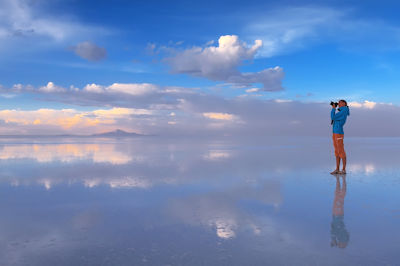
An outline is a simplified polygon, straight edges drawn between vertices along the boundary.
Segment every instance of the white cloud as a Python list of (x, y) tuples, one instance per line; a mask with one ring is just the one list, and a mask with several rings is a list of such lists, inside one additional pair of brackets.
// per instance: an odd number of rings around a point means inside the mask
[(166, 59), (166, 61), (171, 67), (172, 73), (183, 73), (195, 76), (204, 77), (216, 81), (222, 81), (230, 83), (237, 86), (248, 87), (255, 83), (259, 83), (263, 85), (263, 89), (267, 91), (273, 91), (282, 90), (281, 82), (284, 76), (282, 68), (278, 67), (270, 68), (254, 73), (241, 73), (238, 69), (245, 61), (252, 60), (257, 52), (262, 46), (262, 40), (256, 40), (252, 46), (248, 47), (245, 43), (240, 41), (237, 35), (227, 35), (219, 37), (218, 46), (195, 47), (182, 51), (178, 52), (172, 57)]
[(292, 102), (292, 100), (286, 99), (275, 99), (275, 102), (280, 103), (287, 103)]
[(244, 90), (248, 93), (257, 92), (259, 91), (259, 88), (252, 88)]
[(66, 19), (60, 16), (45, 14), (35, 7), (36, 3), (34, 1), (18, 0), (2, 0), (0, 3), (0, 38), (27, 37), (44, 37), (56, 41), (63, 41), (78, 36), (86, 36), (86, 37), (105, 30), (102, 29), (83, 25), (71, 19)]
[(8, 99), (11, 99), (16, 97), (18, 95), (12, 94), (0, 94), (0, 98), (1, 97)]
[(351, 107), (358, 108), (363, 108), (372, 109), (376, 107), (377, 103), (372, 101), (365, 100), (365, 101), (361, 103), (359, 102), (349, 102), (349, 104), (347, 104)]
[(115, 83), (105, 89), (112, 92), (117, 92), (129, 94), (134, 95), (142, 95), (151, 93), (155, 92), (159, 89), (157, 85), (147, 83), (133, 84), (129, 84)]
[(203, 76), (215, 80), (226, 79), (233, 75), (237, 74), (237, 70), (236, 67), (240, 65), (243, 60), (248, 60), (253, 58), (255, 54), (262, 44), (261, 40), (256, 40), (253, 46), (249, 47), (249, 48), (239, 41), (238, 36), (232, 35), (227, 35), (219, 37), (218, 46), (212, 46), (204, 48), (196, 47), (189, 49), (179, 53), (174, 57), (167, 60), (170, 64), (173, 72), (182, 73), (187, 73), (198, 76)]
[(93, 83), (91, 84), (87, 84), (83, 89), (84, 91), (98, 93), (102, 93), (104, 91), (104, 87)]
[(344, 12), (332, 8), (322, 7), (288, 7), (264, 13), (262, 17), (249, 24), (243, 31), (249, 34), (249, 38), (258, 38), (262, 40), (264, 45), (260, 51), (259, 55), (265, 57), (270, 57), (288, 50), (298, 49), (303, 47), (303, 40), (307, 38), (310, 39), (317, 39), (317, 33), (322, 27), (326, 30), (335, 23), (339, 22), (344, 15)]
[[(16, 132), (27, 134), (57, 134), (65, 132), (73, 132), (78, 134), (95, 133), (113, 130), (120, 128), (124, 130), (153, 135), (252, 136), (293, 135), (295, 131), (297, 135), (325, 135), (330, 133), (330, 123), (326, 122), (329, 116), (330, 109), (327, 110), (325, 104), (314, 102), (307, 103), (286, 99), (275, 99), (267, 100), (256, 97), (242, 97), (226, 98), (213, 94), (207, 94), (197, 89), (160, 87), (153, 84), (122, 84), (116, 83), (110, 86), (95, 84), (89, 84), (82, 89), (75, 89), (57, 90), (55, 84), (45, 86), (46, 91), (36, 89), (19, 84), (16, 88), (1, 89), (0, 93), (36, 93), (41, 100), (88, 106), (104, 106), (91, 111), (81, 111), (74, 109), (55, 110), (51, 109), (42, 109), (30, 111), (12, 110), (0, 110), (0, 134), (12, 134)], [(371, 100), (362, 102), (349, 102), (351, 114), (345, 128), (346, 133), (355, 136), (400, 136), (400, 127), (394, 122), (400, 114), (400, 106), (375, 102)], [(371, 129), (368, 125), (370, 120), (377, 121), (377, 125)]]
[(264, 57), (270, 57), (291, 52), (309, 47), (313, 45), (326, 42), (333, 43), (348, 49), (351, 48), (359, 50), (364, 49), (371, 50), (392, 49), (398, 50), (400, 42), (398, 37), (400, 33), (400, 28), (389, 24), (383, 20), (358, 18), (357, 19), (355, 9), (340, 9), (332, 7), (314, 6), (290, 6), (268, 11), (259, 16), (253, 14), (252, 19), (243, 29), (242, 33), (248, 39), (259, 39), (263, 41), (263, 46), (257, 54), (257, 56)]
[(45, 86), (40, 87), (39, 90), (40, 91), (49, 93), (56, 92), (62, 92), (66, 91), (66, 89), (59, 86), (57, 86), (52, 82), (47, 82), (49, 83)]
[(107, 52), (105, 48), (97, 46), (97, 45), (91, 42), (87, 41), (80, 43), (70, 48), (79, 56), (89, 61), (99, 61), (103, 59), (107, 56)]
[(160, 88), (156, 85), (147, 83), (115, 83), (109, 86), (103, 86), (99, 85), (92, 83), (94, 84), (89, 84), (84, 87), (83, 90), (87, 92), (96, 93), (119, 93), (132, 95), (136, 96), (149, 94), (157, 92)]
[(108, 118), (112, 118), (123, 117), (133, 115), (150, 115), (154, 113), (154, 111), (145, 109), (122, 108), (121, 108), (114, 108), (110, 109), (103, 109), (91, 111), (94, 115)]

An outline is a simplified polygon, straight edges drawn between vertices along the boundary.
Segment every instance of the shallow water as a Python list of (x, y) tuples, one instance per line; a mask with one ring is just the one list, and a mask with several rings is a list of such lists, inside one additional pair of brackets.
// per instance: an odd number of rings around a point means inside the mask
[(400, 216), (400, 139), (346, 138), (345, 145), (348, 156), (348, 175), (336, 177), (328, 173), (333, 170), (334, 162), (331, 139), (315, 138), (270, 138), (266, 140), (164, 140), (153, 137), (132, 139), (15, 139), (0, 139), (0, 265), (338, 265), (399, 265), (400, 232), (399, 228)]

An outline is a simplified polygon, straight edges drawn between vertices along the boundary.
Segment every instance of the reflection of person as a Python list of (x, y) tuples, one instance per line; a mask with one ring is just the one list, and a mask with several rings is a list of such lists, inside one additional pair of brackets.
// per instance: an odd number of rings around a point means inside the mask
[[(349, 109), (345, 100), (340, 100), (338, 103), (339, 108), (337, 110), (338, 112), (336, 113), (336, 105), (332, 103), (331, 117), (333, 125), (333, 142), (335, 151), (336, 163), (336, 169), (330, 174), (346, 174), (346, 155), (343, 142), (344, 134), (343, 127), (346, 122), (347, 117), (349, 114)], [(340, 170), (340, 162), (341, 158), (343, 162), (343, 167), (341, 172)]]
[(347, 186), (346, 183), (346, 176), (342, 175), (343, 182), (341, 187), (339, 176), (336, 176), (336, 185), (335, 194), (332, 212), (331, 233), (331, 247), (336, 246), (340, 248), (344, 248), (347, 246), (349, 239), (349, 234), (345, 227), (344, 220), (344, 200), (346, 193)]

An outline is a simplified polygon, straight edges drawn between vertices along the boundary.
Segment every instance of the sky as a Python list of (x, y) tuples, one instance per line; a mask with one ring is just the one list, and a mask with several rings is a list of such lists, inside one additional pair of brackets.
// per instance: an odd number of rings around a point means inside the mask
[(282, 1), (156, 1), (0, 0), (0, 135), (17, 134), (91, 134), (119, 129), (144, 134), (181, 136), (186, 135), (212, 136), (327, 135), (330, 131), (330, 100), (347, 99), (352, 113), (344, 130), (351, 136), (400, 136), (400, 127), (395, 122), (400, 114), (400, 92), (398, 88), (400, 68), (400, 21), (397, 15), (400, 5), (394, 1)]

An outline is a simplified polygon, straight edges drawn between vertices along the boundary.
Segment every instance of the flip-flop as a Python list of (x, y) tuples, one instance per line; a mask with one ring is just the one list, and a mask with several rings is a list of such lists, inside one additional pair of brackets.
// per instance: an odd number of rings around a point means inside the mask
[(336, 175), (334, 174), (338, 174), (341, 172), (338, 170), (335, 170), (329, 174)]
[(346, 171), (339, 171), (339, 174), (346, 174)]

